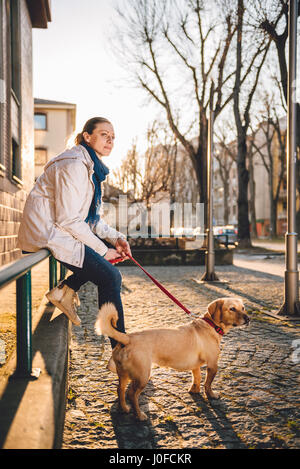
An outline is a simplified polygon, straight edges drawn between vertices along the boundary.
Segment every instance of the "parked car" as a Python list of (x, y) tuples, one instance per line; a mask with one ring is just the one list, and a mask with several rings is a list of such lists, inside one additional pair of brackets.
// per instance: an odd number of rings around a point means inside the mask
[(193, 230), (194, 237), (195, 236), (203, 236), (205, 235), (205, 231), (204, 227), (199, 226), (197, 227)]
[(217, 239), (220, 244), (233, 245), (237, 246), (238, 244), (238, 232), (236, 228), (232, 225), (228, 225), (224, 226), (214, 226), (213, 229), (215, 238)]
[(177, 227), (175, 228), (171, 228), (170, 231), (172, 236), (179, 237), (185, 237), (192, 238), (195, 236), (194, 233), (194, 229), (189, 227)]

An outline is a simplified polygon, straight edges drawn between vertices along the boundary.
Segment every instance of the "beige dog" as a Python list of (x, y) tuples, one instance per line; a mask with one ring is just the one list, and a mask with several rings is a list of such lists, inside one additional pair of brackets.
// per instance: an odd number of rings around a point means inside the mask
[(244, 306), (241, 300), (234, 298), (222, 298), (212, 302), (208, 306), (208, 310), (203, 317), (173, 329), (162, 328), (145, 330), (128, 334), (122, 333), (115, 329), (118, 317), (116, 309), (112, 303), (106, 303), (101, 308), (95, 326), (96, 332), (113, 338), (120, 343), (113, 349), (113, 358), (115, 362), (119, 379), (118, 393), (120, 406), (126, 412), (130, 412), (125, 400), (125, 394), (127, 383), (131, 380), (128, 395), (139, 420), (146, 420), (148, 416), (139, 409), (138, 398), (149, 380), (153, 363), (166, 367), (170, 367), (180, 371), (191, 370), (193, 375), (193, 382), (188, 392), (195, 393), (200, 393), (200, 367), (207, 364), (206, 378), (204, 386), (207, 397), (217, 399), (218, 395), (212, 391), (211, 385), (217, 371), (221, 337), (231, 328), (249, 323), (249, 318), (245, 312)]

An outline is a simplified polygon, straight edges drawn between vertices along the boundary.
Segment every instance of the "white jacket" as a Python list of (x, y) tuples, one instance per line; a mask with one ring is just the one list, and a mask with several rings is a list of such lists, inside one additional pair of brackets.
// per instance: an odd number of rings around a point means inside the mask
[(84, 245), (88, 246), (101, 255), (105, 255), (108, 249), (100, 238), (107, 239), (113, 246), (119, 237), (126, 239), (123, 234), (108, 226), (104, 221), (100, 220), (92, 231), (90, 227), (85, 221), (88, 214), (94, 193), (94, 184), (92, 180), (94, 163), (86, 149), (82, 145), (77, 145), (52, 159), (46, 164), (43, 174), (38, 178), (26, 201), (18, 235), (18, 247), (25, 251), (34, 252), (42, 248), (48, 248), (56, 259), (81, 268), (84, 260)]

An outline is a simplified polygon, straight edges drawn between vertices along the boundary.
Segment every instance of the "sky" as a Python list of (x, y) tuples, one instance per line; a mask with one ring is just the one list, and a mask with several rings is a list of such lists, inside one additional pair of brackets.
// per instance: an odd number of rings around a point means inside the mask
[(35, 98), (40, 98), (75, 103), (77, 107), (77, 132), (81, 131), (84, 124), (90, 117), (101, 116), (108, 118), (113, 124), (116, 135), (115, 147), (105, 162), (109, 168), (114, 169), (118, 167), (135, 137), (144, 135), (148, 124), (154, 117), (156, 111), (145, 105), (145, 93), (127, 85), (123, 79), (126, 73), (119, 65), (110, 48), (111, 21), (117, 19), (113, 8), (114, 0), (51, 0), (52, 21), (48, 25), (48, 29), (33, 29), (33, 90)]
[[(146, 96), (145, 91), (128, 86), (128, 74), (119, 64), (110, 47), (110, 39), (112, 32), (112, 23), (116, 22), (117, 18), (114, 8), (115, 0), (51, 0), (52, 21), (48, 25), (48, 29), (33, 29), (33, 83), (34, 97), (39, 98), (75, 103), (77, 107), (77, 132), (81, 131), (84, 124), (89, 118), (100, 115), (109, 119), (114, 125), (116, 136), (114, 151), (104, 162), (112, 169), (117, 168), (129, 149), (133, 140), (138, 136), (141, 151), (145, 149), (143, 140), (147, 127), (157, 116), (158, 112), (154, 105), (146, 104)], [(300, 73), (300, 47), (298, 47), (298, 77)], [(297, 99), (300, 91), (298, 85)], [(160, 108), (160, 118), (163, 112)]]

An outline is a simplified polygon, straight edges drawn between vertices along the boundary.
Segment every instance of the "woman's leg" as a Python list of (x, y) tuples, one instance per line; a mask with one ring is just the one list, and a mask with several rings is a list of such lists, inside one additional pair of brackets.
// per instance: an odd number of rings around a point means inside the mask
[[(98, 291), (98, 303), (99, 309), (105, 302), (112, 302), (116, 307), (118, 314), (117, 329), (121, 332), (125, 332), (124, 317), (121, 295), (121, 289), (122, 277), (117, 267), (111, 264), (105, 259), (89, 247), (85, 246), (85, 256), (82, 268), (80, 268), (63, 262), (61, 263), (74, 273), (62, 282), (77, 292), (82, 285), (88, 281), (90, 281), (97, 285)], [(118, 343), (114, 339), (110, 339), (112, 348)]]

